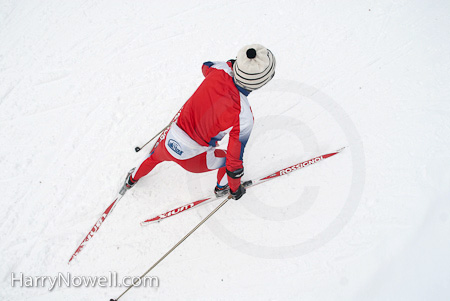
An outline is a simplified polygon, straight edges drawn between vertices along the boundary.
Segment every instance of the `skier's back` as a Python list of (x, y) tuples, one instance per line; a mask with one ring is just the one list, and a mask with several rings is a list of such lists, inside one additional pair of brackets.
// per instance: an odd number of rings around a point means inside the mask
[[(165, 161), (174, 161), (187, 170), (198, 173), (218, 169), (217, 184), (215, 191), (217, 195), (223, 195), (230, 191), (234, 199), (238, 199), (246, 192), (240, 180), (243, 174), (243, 152), (252, 130), (253, 122), (253, 115), (247, 97), (250, 92), (261, 87), (269, 81), (275, 75), (275, 59), (269, 49), (257, 44), (244, 47), (240, 50), (236, 60), (230, 60), (226, 62), (205, 62), (201, 68), (205, 79), (199, 87), (181, 109), (178, 119), (172, 123), (166, 136), (132, 174), (126, 180), (126, 187), (131, 188), (139, 179), (147, 174), (159, 163)], [(228, 132), (230, 136), (227, 151), (216, 149), (216, 145)]]

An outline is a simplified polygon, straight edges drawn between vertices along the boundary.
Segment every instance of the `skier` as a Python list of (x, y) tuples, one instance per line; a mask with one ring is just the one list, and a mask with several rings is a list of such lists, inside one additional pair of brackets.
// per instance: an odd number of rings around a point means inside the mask
[[(275, 73), (276, 60), (270, 50), (259, 44), (253, 44), (244, 47), (239, 51), (236, 58), (225, 62), (205, 62), (202, 66), (202, 71), (205, 78), (201, 84), (180, 110), (178, 118), (172, 123), (164, 139), (159, 142), (137, 168), (133, 168), (128, 174), (122, 189), (123, 193), (134, 186), (138, 180), (149, 173), (158, 164), (164, 161), (174, 161), (189, 172), (200, 173), (218, 169), (217, 178), (217, 184), (214, 191), (217, 196), (222, 196), (230, 193), (233, 199), (238, 200), (245, 194), (246, 190), (241, 183), (241, 178), (244, 174), (243, 159), (243, 152), (252, 130), (254, 118), (247, 97), (251, 91), (258, 89), (271, 80)], [(230, 134), (227, 150), (216, 149), (217, 144), (226, 134)]]

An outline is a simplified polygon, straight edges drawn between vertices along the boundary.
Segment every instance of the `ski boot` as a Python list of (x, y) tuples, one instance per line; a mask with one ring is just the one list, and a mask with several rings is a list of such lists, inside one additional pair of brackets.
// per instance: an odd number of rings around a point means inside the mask
[(216, 197), (220, 197), (224, 196), (228, 194), (230, 190), (229, 185), (227, 184), (223, 186), (220, 186), (217, 184), (214, 190)]
[(123, 196), (126, 192), (127, 191), (133, 187), (137, 182), (137, 180), (132, 179), (132, 175), (135, 170), (135, 168), (132, 168), (128, 173), (126, 177), (123, 185), (119, 192), (119, 194)]
[[(214, 192), (217, 198), (230, 194), (230, 189), (228, 184), (227, 184), (223, 186), (216, 185)], [(246, 181), (241, 184), (246, 188), (252, 185), (252, 181), (250, 180)]]

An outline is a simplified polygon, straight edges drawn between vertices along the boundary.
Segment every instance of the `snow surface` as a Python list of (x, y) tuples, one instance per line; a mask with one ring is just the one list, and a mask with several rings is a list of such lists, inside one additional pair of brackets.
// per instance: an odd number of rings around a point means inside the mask
[(25, 1), (1, 0), (0, 5), (0, 173), (1, 204), (0, 219), (0, 300), (108, 300), (122, 294), (123, 288), (29, 288), (11, 287), (11, 272), (32, 276), (54, 276), (70, 272), (73, 276), (106, 275), (112, 270), (122, 276), (142, 274), (219, 203), (212, 203), (157, 224), (141, 228), (140, 221), (210, 193), (215, 181), (215, 173), (189, 174), (173, 163), (162, 164), (125, 196), (72, 265), (66, 265), (69, 257), (113, 198), (126, 172), (146, 154), (134, 152), (134, 146), (142, 144), (164, 127), (202, 80), (201, 63), (208, 60), (228, 60), (244, 45), (256, 42), (268, 46), (277, 58), (277, 75), (270, 84), (248, 96), (255, 115), (255, 128), (245, 153), (246, 179), (262, 176), (300, 161), (350, 145), (342, 154), (251, 190), (238, 202), (231, 201), (149, 274), (160, 278), (159, 288), (133, 288), (120, 300), (450, 300), (450, 42), (449, 1), (390, 0), (368, 1)]

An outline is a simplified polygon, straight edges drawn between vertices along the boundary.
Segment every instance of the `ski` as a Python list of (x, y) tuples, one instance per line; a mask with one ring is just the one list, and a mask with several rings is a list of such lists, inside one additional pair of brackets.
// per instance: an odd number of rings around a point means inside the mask
[(99, 229), (102, 224), (106, 218), (112, 211), (119, 201), (119, 200), (124, 196), (119, 194), (116, 198), (109, 206), (100, 217), (87, 235), (81, 243), (73, 254), (68, 262), (68, 264), (80, 253), (85, 246), (85, 245), (93, 236)]
[[(244, 182), (243, 184), (246, 188), (250, 188), (268, 181), (281, 176), (288, 174), (294, 171), (319, 162), (325, 159), (333, 156), (343, 151), (346, 148), (344, 147), (337, 151), (319, 156), (313, 158), (293, 165), (280, 170), (265, 177), (259, 178)], [(216, 197), (214, 194), (212, 196), (189, 203), (168, 211), (162, 214), (160, 214), (150, 219), (141, 222), (141, 227), (152, 223), (159, 222), (162, 220), (188, 210), (210, 202), (216, 200), (223, 198), (227, 196)]]
[[(73, 259), (80, 253), (85, 246), (85, 245), (93, 236), (99, 229), (102, 224), (107, 217), (113, 210), (122, 197), (124, 196), (127, 190), (124, 184), (120, 190), (114, 201), (110, 204), (104, 212), (91, 229), (90, 231), (83, 240), (78, 247), (71, 257), (68, 262), (69, 265)], [(134, 169), (134, 168), (128, 172), (126, 179), (133, 173)]]

